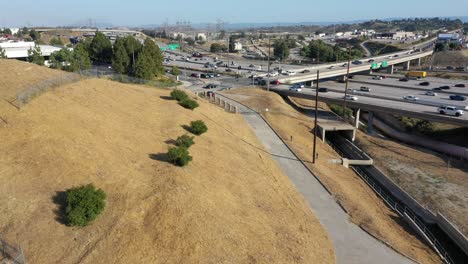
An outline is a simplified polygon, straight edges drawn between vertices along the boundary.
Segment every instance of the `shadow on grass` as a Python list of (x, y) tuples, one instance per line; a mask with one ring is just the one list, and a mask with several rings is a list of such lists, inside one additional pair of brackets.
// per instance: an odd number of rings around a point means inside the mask
[(170, 163), (167, 156), (167, 153), (156, 153), (158, 154), (151, 153), (153, 154), (149, 154), (148, 156), (150, 159), (164, 162)]
[(161, 99), (166, 100), (175, 100), (170, 96), (160, 96)]
[(55, 195), (52, 198), (53, 203), (57, 205), (57, 207), (54, 211), (55, 215), (55, 220), (64, 225), (67, 225), (68, 223), (65, 213), (66, 205), (66, 191), (57, 191)]
[(173, 139), (168, 139), (170, 140), (166, 140), (165, 143), (167, 144), (176, 146), (177, 141)]

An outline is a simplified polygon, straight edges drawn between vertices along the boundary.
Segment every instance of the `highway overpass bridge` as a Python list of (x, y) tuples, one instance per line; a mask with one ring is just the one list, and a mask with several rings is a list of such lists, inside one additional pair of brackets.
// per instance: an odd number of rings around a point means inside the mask
[[(373, 63), (377, 63), (378, 67), (387, 69), (388, 73), (392, 74), (393, 72), (394, 65), (403, 64), (406, 69), (409, 69), (411, 61), (417, 61), (418, 65), (420, 64), (420, 59), (427, 56), (431, 56), (433, 53), (432, 49), (431, 51), (410, 52), (406, 51), (370, 58), (363, 60), (359, 60), (363, 63), (359, 65), (350, 64), (350, 73), (371, 72)], [(307, 73), (288, 76), (282, 76), (276, 79), (280, 82), (289, 84), (310, 82), (317, 80), (316, 69), (320, 69), (320, 79), (325, 79), (347, 75), (347, 67), (343, 67), (342, 64), (334, 64), (328, 64), (328, 68), (318, 67), (309, 67), (301, 69), (296, 69), (296, 71), (302, 71), (307, 70), (311, 72)], [(373, 59), (373, 62), (368, 62), (369, 59)]]
[[(442, 115), (437, 112), (437, 107), (408, 102), (396, 101), (385, 99), (376, 98), (360, 97), (358, 101), (346, 100), (346, 106), (356, 110), (363, 110), (372, 113), (377, 112), (421, 119), (434, 122), (445, 123), (464, 127), (468, 127), (468, 116), (454, 117), (452, 116)], [(283, 96), (287, 96), (307, 99), (311, 100), (315, 100), (315, 89), (306, 88), (301, 92), (290, 91), (286, 88), (279, 88), (275, 87), (269, 89)], [(318, 101), (319, 101), (331, 104), (344, 105), (343, 93), (327, 92), (329, 93), (319, 93)]]

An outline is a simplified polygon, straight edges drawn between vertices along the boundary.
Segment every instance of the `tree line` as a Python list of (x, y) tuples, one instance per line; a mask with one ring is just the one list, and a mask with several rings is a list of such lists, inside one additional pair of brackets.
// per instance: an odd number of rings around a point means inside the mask
[[(304, 46), (301, 50), (301, 55), (313, 59), (317, 59), (321, 62), (331, 62), (349, 59), (350, 55), (349, 54), (349, 50), (343, 48), (338, 45), (333, 46), (326, 43), (320, 40), (312, 40), (308, 46)], [(359, 58), (363, 57), (363, 53), (361, 49), (353, 47), (351, 50), (351, 59)]]
[[(128, 36), (123, 38), (117, 38), (113, 46), (107, 37), (101, 32), (96, 32), (95, 36), (77, 44), (73, 49), (65, 48), (51, 54), (50, 59), (51, 67), (68, 71), (76, 71), (90, 69), (92, 64), (111, 64), (113, 69), (118, 73), (148, 80), (164, 74), (163, 61), (163, 56), (159, 48), (154, 41), (148, 38), (142, 44), (132, 36)], [(39, 64), (43, 64), (36, 54), (40, 54), (40, 49), (37, 45), (36, 48), (32, 49), (29, 61)]]

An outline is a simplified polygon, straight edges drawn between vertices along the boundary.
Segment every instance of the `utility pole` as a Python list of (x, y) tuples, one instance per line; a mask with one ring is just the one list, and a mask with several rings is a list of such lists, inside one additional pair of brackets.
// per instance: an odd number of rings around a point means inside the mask
[(269, 91), (270, 87), (270, 49), (271, 51), (270, 42), (270, 36), (268, 36), (268, 55), (267, 64), (268, 62), (267, 69), (267, 91)]
[(351, 53), (351, 47), (349, 47), (349, 52), (347, 68), (347, 72), (345, 86), (344, 107), (343, 105), (343, 117), (346, 121), (346, 111), (347, 93), (348, 89), (349, 73), (350, 69)]
[(317, 127), (318, 109), (318, 103), (319, 79), (319, 70), (317, 70), (316, 85), (315, 105), (315, 109), (314, 128), (314, 133), (313, 152), (313, 162), (311, 163), (315, 164), (316, 160), (316, 146), (317, 132), (318, 128)]

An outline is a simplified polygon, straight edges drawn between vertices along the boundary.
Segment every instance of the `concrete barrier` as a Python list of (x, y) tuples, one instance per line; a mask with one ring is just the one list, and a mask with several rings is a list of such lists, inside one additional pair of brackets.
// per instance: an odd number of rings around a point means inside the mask
[(463, 250), (466, 255), (468, 255), (468, 241), (467, 239), (459, 229), (454, 225), (444, 216), (439, 212), (437, 213), (437, 217), (436, 219), (439, 226), (459, 247)]

